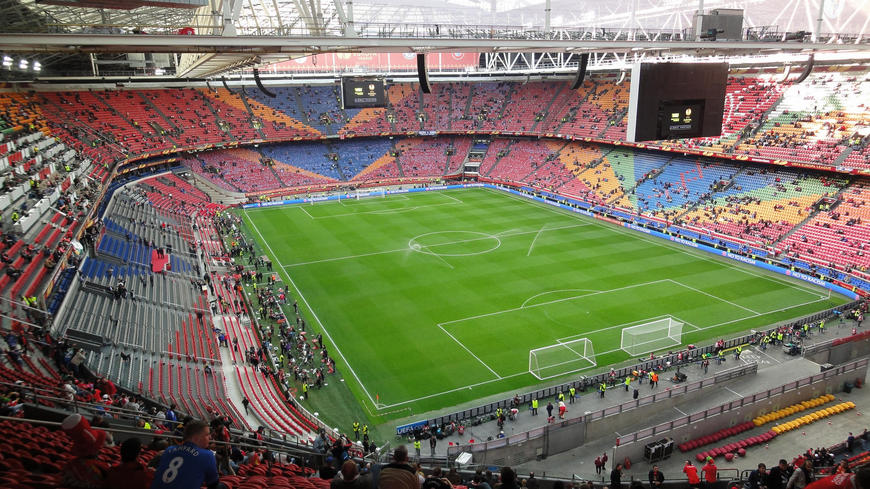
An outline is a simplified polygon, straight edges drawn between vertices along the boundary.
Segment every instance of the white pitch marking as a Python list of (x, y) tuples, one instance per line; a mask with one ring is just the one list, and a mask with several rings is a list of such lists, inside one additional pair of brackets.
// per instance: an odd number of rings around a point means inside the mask
[(527, 255), (529, 257), (531, 253), (537, 240), (546, 228), (546, 224), (544, 224), (535, 236), (528, 250)]
[[(741, 267), (727, 259), (718, 259), (703, 251), (692, 252), (681, 245), (669, 244), (660, 238), (647, 236), (641, 233), (619, 226), (607, 226), (602, 223), (598, 223), (603, 228), (631, 236), (648, 242), (656, 246), (674, 250), (687, 255), (706, 261), (718, 264), (749, 275), (795, 289), (822, 298), (818, 291), (785, 280), (755, 272)], [(560, 215), (571, 216), (579, 219), (581, 215), (561, 208), (557, 208), (543, 203), (502, 191), (485, 188), (489, 192), (505, 195), (531, 205), (549, 210)]]
[[(384, 406), (384, 408), (390, 408), (440, 396), (483, 385), (498, 381), (499, 379), (490, 380), (459, 387), (396, 403)], [(698, 328), (699, 331), (710, 329), (726, 325), (735, 322), (751, 319), (758, 316), (748, 316), (745, 317), (708, 326)], [(798, 307), (822, 301), (818, 300), (787, 307), (780, 310), (768, 312), (764, 314), (769, 314), (789, 309), (793, 307)], [(584, 334), (586, 336), (610, 329), (618, 328), (625, 325), (619, 325), (588, 332)], [(529, 371), (523, 371), (513, 374), (504, 376), (502, 379), (508, 379), (524, 375), (528, 375)], [(613, 350), (595, 353), (597, 355), (604, 355), (623, 351), (620, 349), (613, 349)], [(570, 337), (560, 339), (564, 340)], [(636, 322), (643, 322), (644, 320)]]
[(451, 269), (455, 269), (455, 267), (451, 264), (443, 257), (441, 255), (431, 251), (428, 246), (422, 246), (421, 249), (423, 249), (430, 250), (425, 252), (425, 254), (437, 257), (440, 260), (444, 263), (448, 265)]
[(481, 359), (469, 349), (460, 341), (453, 335), (447, 331), (439, 325), (438, 327), (461, 347), (479, 362), (488, 370), (499, 379), (503, 378), (497, 373)]
[(249, 224), (260, 237), (262, 242), (268, 250), (272, 257), (279, 266), (282, 272), (299, 295), (303, 302), (317, 322), (333, 347), (347, 367), (373, 406), (376, 404), (375, 400), (368, 391), (348, 361), (339, 348), (337, 343), (332, 339), (330, 334), (323, 323), (293, 280), (279, 259), (263, 236), (258, 228), (248, 215), (246, 210), (243, 210), (244, 215)]
[(519, 308), (524, 308), (529, 302), (538, 297), (549, 294), (552, 294), (560, 292), (570, 292), (574, 291), (587, 292), (601, 292), (600, 290), (590, 289), (560, 289), (548, 291), (533, 295), (525, 301), (523, 303)]
[[(284, 268), (289, 268), (297, 266), (350, 259), (363, 257), (381, 254), (385, 254), (408, 251), (408, 247), (398, 249), (381, 251), (352, 255), (328, 258), (303, 262), (294, 263), (284, 266)], [(442, 246), (465, 243), (480, 240), (489, 239), (500, 236), (504, 237), (517, 236), (534, 233), (536, 231), (525, 231), (511, 234), (507, 233), (500, 233), (496, 235), (490, 235), (464, 240), (460, 240), (449, 242), (434, 244), (429, 246)], [(547, 230), (559, 230), (587, 226), (585, 225), (579, 225), (564, 226), (556, 228), (550, 228)], [(428, 254), (436, 254), (430, 251)]]
[[(816, 291), (793, 284), (787, 281), (778, 280), (776, 278), (758, 274), (729, 263), (698, 254), (692, 253), (688, 250), (684, 250), (661, 243), (659, 239), (650, 238), (638, 233), (618, 227), (600, 226), (606, 229), (609, 229), (644, 240), (654, 245), (669, 248), (699, 259), (716, 263), (729, 268), (763, 279), (782, 285), (809, 293), (821, 298), (817, 300), (792, 305), (771, 311), (728, 321), (704, 327), (692, 326), (701, 331), (714, 328), (764, 315), (771, 314), (823, 301), (829, 297), (819, 295)], [(488, 384), (502, 380), (529, 374), (524, 371), (502, 377), (463, 386), (391, 404), (377, 404), (378, 407), (385, 409), (416, 402)], [(498, 193), (503, 195), (507, 195), (516, 199), (542, 208), (547, 209), (560, 215), (572, 216), (579, 219), (579, 215), (563, 209), (559, 209), (522, 198), (513, 194), (498, 192), (490, 189), (494, 193)], [(376, 404), (372, 398), (368, 391), (337, 346), (335, 348), (373, 405)], [(335, 343), (322, 323), (304, 297), (300, 292), (300, 296), (330, 340), (335, 346)], [(249, 210), (245, 209), (244, 212), (249, 222), (261, 238), (266, 243), (262, 235), (247, 215)], [(583, 223), (579, 225), (567, 226), (556, 228), (550, 230), (590, 226), (594, 223)], [(586, 333), (586, 335), (592, 334), (609, 329), (613, 329), (615, 327), (610, 327)], [(439, 325), (462, 321), (475, 318), (470, 317), (443, 323)], [(598, 354), (602, 355), (616, 352), (621, 350), (615, 349), (610, 351), (600, 352)], [(276, 261), (283, 270), (293, 265), (283, 266), (276, 257)], [(635, 287), (641, 285), (646, 285), (660, 281), (644, 283), (628, 287)], [(480, 317), (496, 314), (509, 311), (499, 311), (499, 312), (483, 315)], [(299, 293), (299, 290), (291, 278), (290, 282)], [(338, 257), (330, 260), (352, 258), (354, 257)], [(276, 256), (267, 243), (266, 245), (273, 256)], [(516, 235), (529, 234), (530, 232), (516, 233)], [(558, 302), (573, 299), (571, 298), (551, 302)], [(609, 291), (598, 291), (595, 293), (603, 293)], [(397, 251), (406, 251), (406, 249), (402, 249)], [(299, 205), (300, 209), (304, 207)], [(690, 324), (685, 321), (684, 324)], [(577, 297), (584, 297), (585, 295)]]
[(736, 307), (747, 311), (760, 316), (761, 313), (751, 309), (719, 297), (696, 288), (687, 285), (675, 280), (667, 279), (671, 282), (696, 292), (729, 304)]
[(557, 299), (525, 307), (522, 306), (468, 317), (439, 323), (439, 326), (492, 316), (510, 312), (514, 312), (523, 309), (540, 307), (546, 305), (563, 302), (579, 298), (628, 289), (645, 286), (666, 281), (669, 279), (662, 279), (660, 280), (652, 281), (639, 284), (635, 284), (623, 287), (577, 295), (572, 297)]

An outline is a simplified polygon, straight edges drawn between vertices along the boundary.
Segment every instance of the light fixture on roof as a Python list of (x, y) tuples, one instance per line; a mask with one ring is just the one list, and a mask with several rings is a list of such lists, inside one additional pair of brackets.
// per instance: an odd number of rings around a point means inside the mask
[(13, 63), (13, 58), (7, 55), (3, 56), (2, 66), (6, 67), (7, 68), (11, 67)]
[(38, 61), (34, 61), (33, 66), (33, 71), (37, 72), (41, 71), (42, 66), (40, 62)]
[(29, 64), (28, 60), (24, 58), (21, 58), (19, 62), (19, 69), (24, 70), (26, 70)]
[(158, 67), (159, 68), (155, 68), (154, 74), (157, 76), (161, 76), (165, 73), (163, 69)]

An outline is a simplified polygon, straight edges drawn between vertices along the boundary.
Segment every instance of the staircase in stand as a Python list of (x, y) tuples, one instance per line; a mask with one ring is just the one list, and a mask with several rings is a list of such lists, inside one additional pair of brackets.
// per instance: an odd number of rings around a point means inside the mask
[(831, 208), (823, 211), (816, 207), (804, 220), (794, 226), (780, 238), (772, 243), (771, 246), (776, 246), (785, 241), (789, 237), (796, 232), (804, 225), (812, 220), (816, 216), (822, 212), (831, 212), (839, 206), (842, 201), (842, 196), (851, 185), (851, 181), (836, 193), (834, 197), (835, 201)]
[(514, 142), (513, 140), (504, 148), (505, 154), (502, 156), (498, 156), (495, 163), (493, 165), (490, 169), (484, 176), (488, 177), (492, 172), (498, 165), (501, 160), (510, 153), (510, 148), (513, 146)]
[[(200, 97), (204, 104), (215, 117), (217, 126), (232, 140), (234, 141), (238, 140), (236, 138), (229, 129), (229, 124), (221, 119), (218, 112), (210, 102), (208, 97), (202, 94), (197, 95)], [(225, 124), (221, 124), (222, 121)]]
[(243, 91), (239, 96), (241, 99), (251, 119), (252, 125), (257, 132), (265, 140), (266, 136), (261, 127), (253, 122), (258, 122), (263, 125), (265, 122), (259, 119), (253, 112), (247, 99), (246, 95)]
[(529, 130), (529, 132), (534, 132), (538, 125), (545, 121), (553, 105), (557, 99), (561, 99), (565, 88), (569, 86), (566, 84), (560, 87), (549, 101), (545, 107), (542, 112), (545, 115), (540, 119), (535, 121)]

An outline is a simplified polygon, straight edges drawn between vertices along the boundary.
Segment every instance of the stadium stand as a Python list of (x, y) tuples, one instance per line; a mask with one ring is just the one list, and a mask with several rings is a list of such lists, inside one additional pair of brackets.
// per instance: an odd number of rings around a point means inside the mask
[(740, 153), (782, 160), (817, 163), (833, 166), (847, 147), (843, 142), (855, 133), (856, 126), (864, 122), (867, 110), (856, 101), (862, 100), (867, 91), (868, 81), (856, 79), (853, 74), (832, 72), (812, 75), (803, 83), (790, 86), (784, 90), (779, 101), (765, 118), (762, 124), (743, 142), (735, 149)]
[[(455, 175), (473, 146), (468, 135), (357, 138), (423, 131), (550, 133), (609, 140), (624, 138), (628, 85), (605, 78), (589, 80), (575, 93), (564, 83), (434, 84), (432, 95), (423, 95), (414, 84), (390, 85), (386, 109), (341, 110), (336, 85), (273, 89), (285, 95), (272, 99), (255, 92), (190, 89), (54, 93), (41, 95), (0, 94), (0, 171), (12, 174), (0, 199), (4, 222), (20, 239), (4, 240), (0, 294), (16, 299), (37, 294), (80, 229), (89, 206), (100, 199), (112, 163), (123, 157), (177, 148), (266, 139), (282, 140), (274, 144), (189, 153), (175, 172), (137, 175), (111, 182), (99, 217), (89, 224), (82, 241), (90, 256), (72, 268), (58, 316), (59, 334), (101, 339), (81, 355), (89, 370), (118, 384), (132, 399), (139, 396), (205, 420), (221, 412), (239, 428), (251, 430), (258, 424), (293, 437), (304, 445), (315, 445), (322, 425), (286, 395), (289, 383), (263, 365), (276, 357), (278, 332), (256, 332), (257, 324), (240, 288), (259, 266), (240, 265), (243, 254), (222, 244), (222, 235), (240, 240), (215, 218), (225, 207), (180, 175), (188, 169), (222, 189), (249, 194), (335, 183)], [(570, 196), (631, 213), (631, 218), (659, 219), (748, 242), (843, 279), (842, 272), (867, 272), (867, 178), (738, 163), (730, 161), (587, 142), (498, 136), (486, 148), (479, 175), (498, 181)], [(724, 137), (684, 143), (726, 153), (732, 150), (776, 159), (863, 168), (867, 157), (864, 142), (851, 141), (866, 113), (843, 104), (863, 94), (867, 83), (824, 73), (797, 88), (734, 76), (729, 83)], [(63, 433), (2, 421), (0, 434), (13, 441), (0, 448), (1, 481), (10, 487), (55, 487), (69, 455)], [(44, 394), (36, 403), (63, 409), (69, 392), (60, 378), (78, 367), (72, 361), (80, 351), (64, 347), (57, 368), (37, 352), (21, 355), (17, 339), (3, 338), (10, 364), (0, 364), (0, 383), (21, 379)], [(293, 464), (250, 464), (221, 480), (231, 486), (324, 487), (324, 480), (306, 478), (314, 471)], [(756, 435), (697, 454), (700, 461), (770, 440), (774, 435)], [(93, 386), (71, 384), (74, 401), (97, 401)], [(242, 414), (229, 384), (237, 384), (254, 415)], [(805, 99), (824, 100), (823, 106), (798, 114)], [(356, 136), (348, 139), (289, 142), (323, 135)], [(703, 446), (745, 431), (739, 425)], [(797, 426), (788, 421), (770, 431), (783, 434)], [(105, 461), (118, 457), (115, 447), (106, 450)], [(306, 348), (317, 348), (315, 338), (304, 338)], [(144, 451), (142, 461), (156, 452)]]
[(801, 175), (777, 169), (745, 169), (735, 176), (726, 190), (719, 192), (700, 202), (698, 206), (680, 217), (682, 221), (707, 228), (720, 233), (763, 244), (770, 245), (781, 239), (797, 225), (805, 221), (813, 211), (812, 206), (823, 197), (836, 195), (845, 184), (844, 179)]
[(867, 248), (870, 241), (870, 213), (867, 206), (870, 201), (870, 184), (864, 179), (842, 190), (837, 204), (828, 210), (822, 210), (779, 245), (779, 249), (788, 256), (801, 258), (822, 267), (831, 266), (845, 270), (855, 269), (865, 273), (870, 267), (870, 259)]

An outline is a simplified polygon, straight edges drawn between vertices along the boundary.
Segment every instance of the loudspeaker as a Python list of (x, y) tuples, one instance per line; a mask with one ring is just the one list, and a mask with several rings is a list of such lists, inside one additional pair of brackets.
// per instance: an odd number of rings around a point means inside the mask
[(253, 71), (256, 84), (260, 91), (269, 97), (275, 98), (277, 95), (269, 91), (263, 85), (259, 76), (259, 70), (256, 68), (254, 68)]
[(221, 79), (221, 81), (224, 87), (227, 91), (231, 93), (235, 93), (229, 87), (226, 82), (226, 78), (222, 76)]
[(417, 54), (417, 65), (419, 82), (423, 93), (427, 94), (431, 94), (431, 88), (429, 84), (427, 71), (426, 67), (425, 54)]
[(808, 60), (807, 64), (804, 70), (799, 77), (795, 80), (794, 84), (799, 84), (805, 80), (811, 73), (814, 65), (814, 55), (815, 54), (811, 53)]
[(589, 56), (588, 52), (581, 55), (580, 62), (578, 66), (578, 71), (575, 78), (570, 90), (576, 90), (580, 88), (584, 80), (588, 62)]

